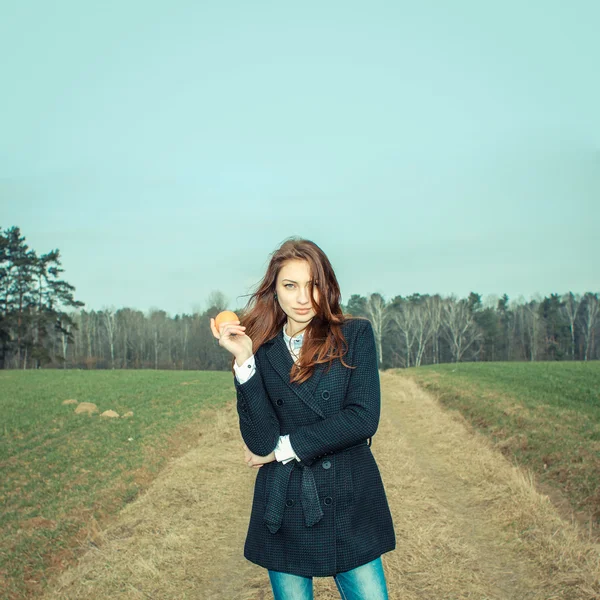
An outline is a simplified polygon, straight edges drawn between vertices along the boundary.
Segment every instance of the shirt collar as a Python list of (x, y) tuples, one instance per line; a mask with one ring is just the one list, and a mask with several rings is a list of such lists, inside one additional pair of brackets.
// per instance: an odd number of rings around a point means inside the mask
[(297, 335), (292, 337), (288, 336), (285, 329), (285, 325), (284, 323), (283, 330), (283, 336), (285, 341), (288, 346), (290, 345), (290, 341), (293, 340), (294, 345), (296, 346), (302, 343), (304, 335), (305, 332), (303, 331)]

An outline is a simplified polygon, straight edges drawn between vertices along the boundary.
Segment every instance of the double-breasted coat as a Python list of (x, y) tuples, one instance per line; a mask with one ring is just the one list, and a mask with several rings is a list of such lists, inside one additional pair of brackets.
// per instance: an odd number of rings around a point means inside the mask
[(352, 318), (343, 323), (342, 330), (349, 349), (343, 360), (356, 369), (347, 369), (338, 358), (329, 364), (317, 365), (310, 379), (301, 384), (289, 383), (293, 360), (283, 338), (283, 329), (255, 352), (256, 373), (241, 385), (234, 376), (240, 429), (244, 442), (253, 453), (264, 457), (274, 450), (280, 435), (288, 434), (293, 449), (300, 461), (293, 460), (285, 464), (276, 461), (265, 464), (257, 470), (250, 520), (243, 555), (250, 561), (268, 569), (304, 576), (332, 576), (364, 564), (395, 548), (395, 532), (380, 472), (370, 448), (371, 439), (377, 431), (380, 414), (380, 385), (375, 341), (371, 323), (367, 319)]

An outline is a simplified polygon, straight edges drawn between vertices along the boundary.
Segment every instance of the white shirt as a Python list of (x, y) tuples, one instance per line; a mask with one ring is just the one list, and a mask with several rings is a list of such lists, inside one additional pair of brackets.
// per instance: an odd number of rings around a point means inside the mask
[[(289, 435), (279, 436), (278, 444), (274, 449), (276, 460), (285, 464), (293, 459), (300, 460), (295, 453), (289, 441)], [(234, 369), (236, 378), (240, 384), (247, 382), (254, 374), (256, 370), (254, 355), (251, 355), (240, 367), (234, 360)], [(303, 339), (304, 331), (293, 338), (287, 335), (284, 324), (283, 331), (283, 338), (295, 363), (298, 358)]]

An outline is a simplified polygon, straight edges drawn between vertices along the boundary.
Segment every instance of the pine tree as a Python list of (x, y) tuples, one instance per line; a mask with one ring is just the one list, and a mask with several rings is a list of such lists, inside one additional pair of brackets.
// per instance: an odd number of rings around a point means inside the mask
[(0, 368), (5, 368), (7, 356), (14, 356), (14, 362), (17, 367), (27, 368), (30, 360), (38, 367), (51, 360), (50, 345), (58, 334), (63, 342), (63, 349), (72, 339), (72, 332), (76, 325), (64, 309), (80, 307), (84, 304), (74, 299), (74, 287), (59, 277), (62, 272), (59, 249), (57, 249), (38, 257), (34, 250), (30, 250), (18, 227), (12, 227), (0, 234)]

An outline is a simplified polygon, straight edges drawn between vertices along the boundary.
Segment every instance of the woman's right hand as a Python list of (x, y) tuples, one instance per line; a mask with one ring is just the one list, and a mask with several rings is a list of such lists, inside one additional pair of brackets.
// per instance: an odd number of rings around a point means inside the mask
[(252, 340), (244, 333), (245, 327), (240, 325), (240, 320), (221, 323), (218, 331), (215, 325), (215, 320), (211, 317), (210, 322), (211, 330), (215, 338), (219, 341), (219, 345), (227, 350), (236, 357), (236, 362), (240, 365), (253, 354), (253, 349)]

